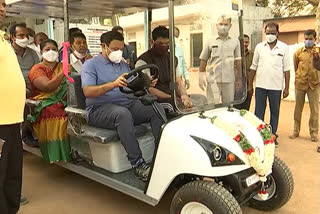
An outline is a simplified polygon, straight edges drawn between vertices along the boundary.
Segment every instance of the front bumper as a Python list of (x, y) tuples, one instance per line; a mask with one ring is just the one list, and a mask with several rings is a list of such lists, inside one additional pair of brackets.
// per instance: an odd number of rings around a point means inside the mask
[(222, 182), (225, 188), (229, 190), (231, 193), (236, 199), (240, 205), (244, 204), (245, 203), (256, 195), (258, 194), (258, 192), (261, 188), (261, 181), (259, 181), (248, 186), (247, 178), (257, 173), (255, 171), (253, 168), (249, 168), (249, 169), (242, 171), (238, 173), (219, 178), (219, 181), (223, 181)]

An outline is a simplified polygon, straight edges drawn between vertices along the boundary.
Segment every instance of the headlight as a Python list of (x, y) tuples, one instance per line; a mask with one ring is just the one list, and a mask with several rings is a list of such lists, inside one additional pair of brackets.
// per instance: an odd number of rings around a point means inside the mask
[(221, 148), (217, 146), (217, 147), (214, 148), (212, 152), (214, 160), (216, 161), (220, 161), (223, 155), (222, 153), (222, 149)]
[(207, 154), (208, 155), (211, 162), (212, 166), (223, 166), (236, 165), (240, 165), (245, 164), (241, 159), (234, 154), (228, 150), (214, 143), (201, 138), (195, 136), (191, 136), (196, 142), (200, 144)]

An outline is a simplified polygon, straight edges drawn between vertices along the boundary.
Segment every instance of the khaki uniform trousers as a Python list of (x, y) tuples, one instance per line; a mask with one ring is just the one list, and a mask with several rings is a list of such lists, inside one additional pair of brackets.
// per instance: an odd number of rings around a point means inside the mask
[(301, 90), (296, 90), (296, 103), (294, 113), (294, 134), (298, 134), (300, 133), (301, 121), (302, 113), (305, 101), (305, 95), (307, 94), (309, 102), (310, 110), (309, 124), (309, 128), (310, 136), (314, 136), (316, 137), (318, 136), (319, 128), (319, 87), (317, 87), (317, 88), (313, 90), (309, 88), (307, 91)]

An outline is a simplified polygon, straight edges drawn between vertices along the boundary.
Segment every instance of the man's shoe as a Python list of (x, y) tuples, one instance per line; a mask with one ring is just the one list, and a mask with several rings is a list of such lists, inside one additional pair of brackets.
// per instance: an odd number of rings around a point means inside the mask
[(137, 177), (143, 181), (147, 181), (148, 179), (149, 174), (150, 170), (150, 166), (146, 163), (144, 161), (136, 167), (134, 167), (136, 177)]
[(320, 146), (317, 147), (317, 152), (320, 153)]
[(24, 144), (32, 147), (39, 147), (39, 144), (37, 140), (36, 140), (31, 136), (27, 136), (22, 140)]
[(295, 133), (289, 136), (290, 139), (295, 139), (300, 136), (298, 135), (300, 134)]
[(20, 204), (21, 206), (27, 204), (29, 202), (27, 198), (22, 195), (21, 194), (20, 200)]
[(311, 136), (311, 141), (314, 142), (318, 142), (318, 138), (315, 136)]
[(278, 147), (279, 145), (277, 141), (278, 136), (274, 134), (272, 134), (271, 137), (272, 140), (274, 141), (275, 147)]

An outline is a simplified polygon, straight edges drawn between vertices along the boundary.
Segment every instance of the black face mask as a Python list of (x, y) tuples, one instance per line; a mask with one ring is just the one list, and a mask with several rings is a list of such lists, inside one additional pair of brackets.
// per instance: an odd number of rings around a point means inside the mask
[(153, 49), (153, 51), (158, 55), (162, 55), (160, 56), (166, 55), (168, 54), (169, 46), (164, 46), (156, 44), (154, 44)]

